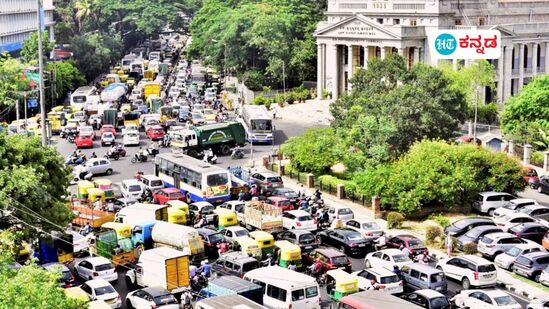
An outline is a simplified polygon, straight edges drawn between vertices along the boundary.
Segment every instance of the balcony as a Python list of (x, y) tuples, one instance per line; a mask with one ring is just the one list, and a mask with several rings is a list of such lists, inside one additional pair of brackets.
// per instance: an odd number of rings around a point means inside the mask
[(501, 25), (502, 27), (511, 31), (518, 34), (536, 34), (549, 33), (549, 23), (528, 23), (526, 24), (503, 24)]

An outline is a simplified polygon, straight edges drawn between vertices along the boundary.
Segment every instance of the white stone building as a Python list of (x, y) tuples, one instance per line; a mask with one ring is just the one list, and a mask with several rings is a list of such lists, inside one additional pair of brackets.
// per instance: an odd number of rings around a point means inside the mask
[[(367, 67), (368, 60), (375, 57), (383, 58), (389, 53), (398, 53), (408, 60), (409, 65), (422, 61), (437, 66), (437, 60), (431, 58), (430, 44), (436, 30), (443, 29), (496, 29), (502, 32), (502, 55), (500, 59), (490, 61), (496, 69), (496, 93), (486, 90), (485, 97), (487, 101), (504, 102), (530, 81), (533, 76), (549, 72), (549, 60), (545, 60), (549, 53), (549, 0), (328, 0), (327, 20), (319, 23), (315, 34), (317, 42), (318, 61), (317, 89), (319, 96), (325, 88), (336, 99), (343, 91), (348, 91), (353, 87), (348, 81), (358, 67)], [(464, 61), (453, 60), (455, 66)]]
[[(37, 0), (0, 0), (0, 52), (17, 52), (22, 48), (22, 44), (29, 36), (31, 32), (35, 32), (38, 26), (37, 15), (37, 8), (38, 4)], [(53, 0), (42, 0), (42, 7), (41, 14), (43, 14), (43, 20), (42, 29), (49, 32), (50, 41), (54, 39), (54, 18), (53, 13), (54, 11)]]

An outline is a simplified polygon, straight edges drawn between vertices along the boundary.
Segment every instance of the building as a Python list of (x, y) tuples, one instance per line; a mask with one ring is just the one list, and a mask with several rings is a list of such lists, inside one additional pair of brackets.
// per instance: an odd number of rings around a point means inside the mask
[[(333, 98), (339, 97), (342, 92), (351, 90), (352, 86), (348, 81), (358, 67), (367, 67), (368, 60), (375, 57), (383, 58), (389, 53), (397, 53), (407, 59), (409, 65), (422, 61), (437, 66), (438, 61), (431, 57), (430, 46), (436, 30), (447, 29), (493, 29), (500, 30), (502, 37), (501, 47), (502, 55), (500, 59), (490, 61), (496, 69), (496, 91), (485, 90), (486, 101), (504, 102), (516, 93), (535, 76), (549, 72), (549, 60), (545, 60), (549, 53), (549, 0), (328, 0), (327, 20), (319, 23), (315, 32), (318, 57), (317, 89), (319, 97), (324, 89), (330, 92)], [(460, 63), (467, 65), (464, 61), (453, 60), (455, 68)]]
[[(37, 10), (38, 0), (0, 0), (0, 52), (10, 52), (17, 53), (22, 47), (22, 43), (29, 37), (30, 33), (36, 31), (38, 22), (37, 19)], [(54, 11), (53, 0), (42, 0), (42, 7), (41, 11), (42, 19), (42, 30), (48, 31), (51, 42), (54, 38), (54, 18), (53, 13)]]

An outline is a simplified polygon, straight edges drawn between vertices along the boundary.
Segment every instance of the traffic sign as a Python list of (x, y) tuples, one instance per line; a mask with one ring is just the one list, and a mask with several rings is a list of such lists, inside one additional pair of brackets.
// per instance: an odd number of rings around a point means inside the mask
[(38, 99), (36, 98), (31, 98), (27, 99), (27, 104), (28, 108), (37, 108), (38, 106)]

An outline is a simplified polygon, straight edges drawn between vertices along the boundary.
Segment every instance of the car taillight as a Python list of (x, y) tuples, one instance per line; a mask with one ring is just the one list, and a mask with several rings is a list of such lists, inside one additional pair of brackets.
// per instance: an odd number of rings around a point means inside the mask
[(296, 222), (296, 226), (300, 226), (299, 227), (301, 226), (301, 222), (297, 221), (299, 222)]
[(330, 269), (335, 268), (333, 264), (332, 263), (328, 263), (327, 262), (326, 267)]
[(365, 236), (373, 236), (373, 233), (369, 232), (365, 232)]
[(501, 223), (497, 223), (497, 226), (505, 226), (505, 224)]
[(490, 245), (486, 244), (485, 246), (488, 248), (492, 248), (496, 245), (490, 244)]
[(270, 185), (271, 187), (272, 183), (268, 182), (264, 184), (266, 185), (265, 186), (269, 187)]
[(92, 276), (93, 275), (94, 276), (98, 276), (99, 274), (97, 272), (93, 272)]
[(317, 218), (315, 218), (317, 217), (313, 218), (314, 222), (314, 224), (317, 224), (318, 222)]
[(383, 285), (377, 285), (378, 289), (383, 289), (386, 287)]
[(472, 273), (474, 274), (474, 280), (478, 280), (479, 278), (479, 273), (477, 272)]
[(399, 286), (403, 286), (404, 285), (402, 280), (400, 281), (399, 282)]
[(353, 247), (357, 247), (359, 245), (355, 243), (353, 243), (349, 246)]

